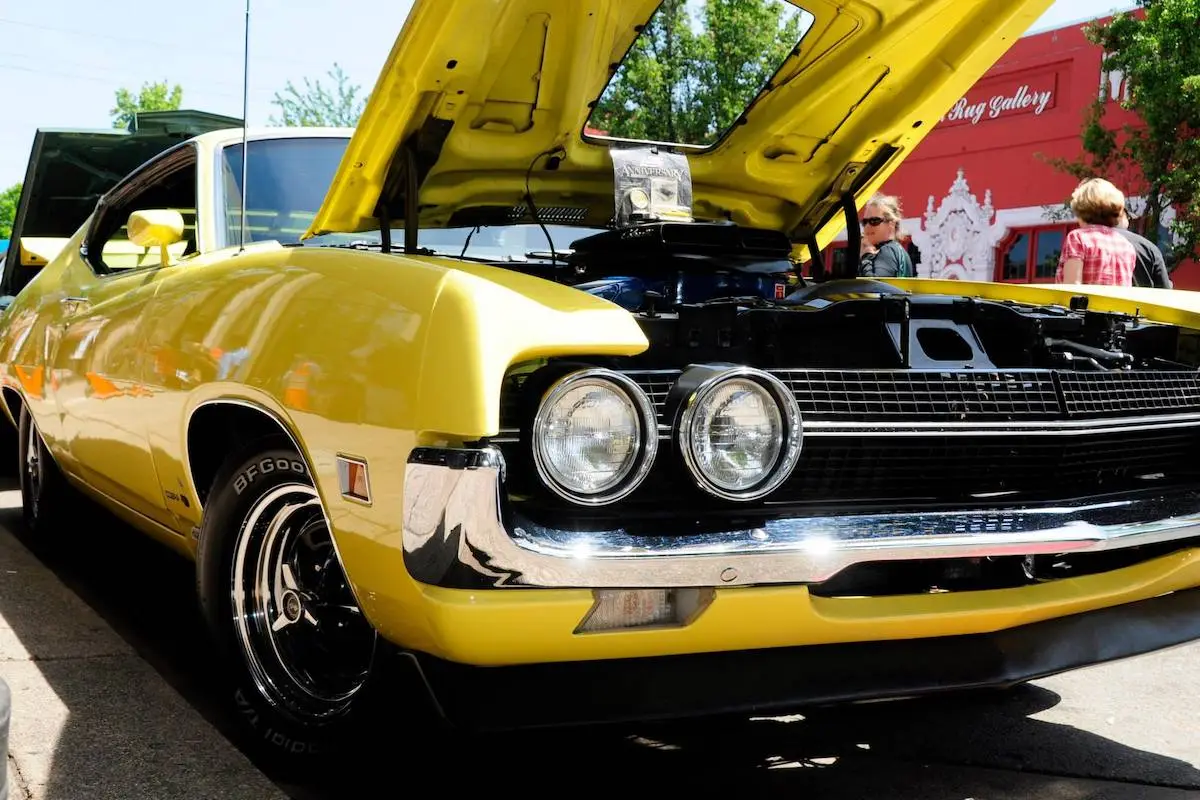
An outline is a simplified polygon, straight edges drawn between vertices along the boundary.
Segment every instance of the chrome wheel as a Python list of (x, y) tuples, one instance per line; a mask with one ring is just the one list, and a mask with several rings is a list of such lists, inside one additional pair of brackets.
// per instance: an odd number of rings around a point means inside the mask
[(320, 722), (345, 710), (367, 679), (374, 654), (376, 635), (356, 604), (343, 571), (315, 489), (306, 484), (290, 483), (269, 490), (250, 507), (239, 533), (233, 557), (231, 595), (236, 637), (254, 683), (264, 700), (303, 723)]

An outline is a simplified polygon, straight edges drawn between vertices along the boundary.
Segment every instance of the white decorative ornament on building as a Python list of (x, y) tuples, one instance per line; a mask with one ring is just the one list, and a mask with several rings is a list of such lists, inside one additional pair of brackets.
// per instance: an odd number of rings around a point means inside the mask
[[(1124, 72), (1119, 70), (1105, 71), (1102, 65), (1099, 97), (1102, 102), (1120, 102), (1129, 101), (1131, 94), (1131, 88)], [(1102, 59), (1106, 59), (1112, 54), (1104, 53)]]
[(987, 190), (982, 205), (970, 190), (963, 169), (959, 168), (948, 194), (943, 197), (935, 210), (935, 196), (929, 195), (926, 212), (921, 222), (921, 230), (914, 233), (912, 239), (921, 252), (921, 262), (918, 266), (918, 276), (944, 279), (986, 281), (992, 280), (994, 272), (994, 255), (999, 230), (994, 224), (996, 212), (992, 205), (991, 191)]

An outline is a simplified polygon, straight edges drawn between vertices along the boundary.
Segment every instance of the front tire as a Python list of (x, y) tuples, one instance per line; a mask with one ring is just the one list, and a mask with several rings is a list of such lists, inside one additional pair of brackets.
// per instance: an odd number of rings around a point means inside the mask
[(231, 460), (216, 478), (204, 513), (198, 552), (198, 580), (202, 609), (229, 662), (235, 703), (262, 753), (291, 767), (313, 766), (347, 742), (371, 702), (367, 695), (383, 644), (358, 607), (340, 563), (319, 496), (303, 459), (292, 447), (265, 444)]

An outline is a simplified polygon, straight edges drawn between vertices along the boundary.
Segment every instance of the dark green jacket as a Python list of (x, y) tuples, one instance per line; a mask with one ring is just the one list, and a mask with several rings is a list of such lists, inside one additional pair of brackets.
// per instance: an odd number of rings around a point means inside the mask
[(859, 277), (915, 277), (915, 268), (905, 248), (893, 239), (882, 245), (876, 253), (864, 255), (860, 261), (859, 270)]

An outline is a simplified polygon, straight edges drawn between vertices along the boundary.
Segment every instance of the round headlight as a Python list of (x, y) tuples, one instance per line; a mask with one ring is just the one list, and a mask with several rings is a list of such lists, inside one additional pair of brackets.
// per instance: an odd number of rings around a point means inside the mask
[(591, 505), (611, 503), (627, 495), (640, 484), (651, 466), (658, 444), (656, 415), (650, 400), (638, 385), (620, 373), (597, 369), (573, 373), (559, 380), (547, 391), (534, 418), (532, 441), (534, 461), (544, 483), (559, 495), (574, 502)]
[(777, 488), (791, 473), (799, 458), (802, 440), (802, 422), (798, 406), (791, 392), (776, 378), (768, 373), (746, 368), (737, 368), (718, 374), (701, 384), (684, 407), (679, 426), (679, 442), (686, 464), (701, 488), (723, 499), (745, 501), (761, 498)]

